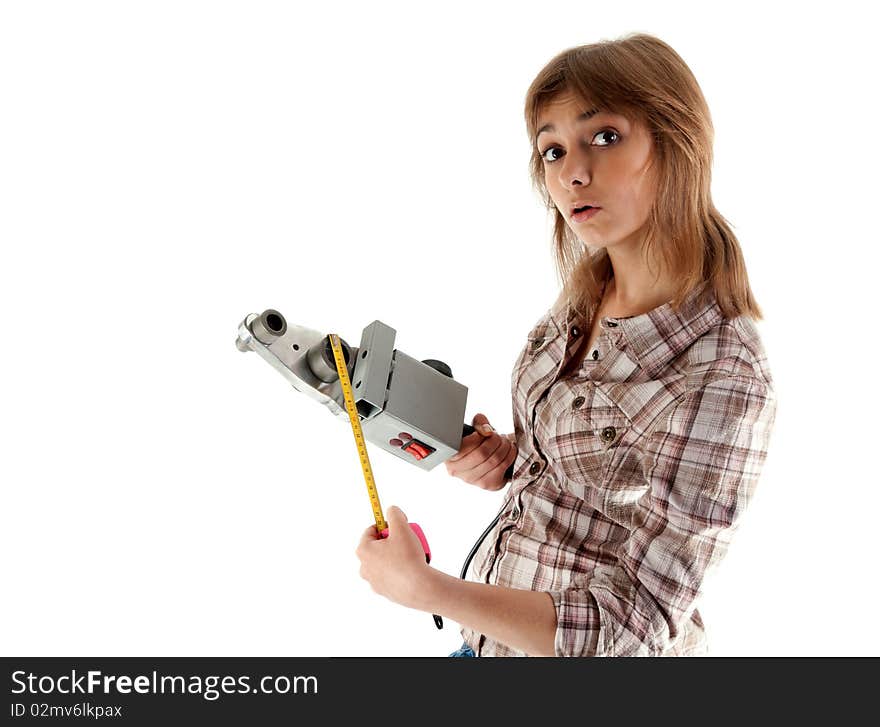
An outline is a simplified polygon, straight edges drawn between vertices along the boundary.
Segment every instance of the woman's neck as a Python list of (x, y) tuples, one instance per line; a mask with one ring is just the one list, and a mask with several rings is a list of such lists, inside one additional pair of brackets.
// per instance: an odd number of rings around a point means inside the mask
[(621, 318), (630, 317), (644, 314), (670, 301), (674, 295), (675, 290), (673, 286), (659, 282), (649, 286), (643, 286), (642, 290), (637, 293), (631, 291), (629, 296), (621, 294), (616, 275), (612, 275), (606, 286), (603, 301), (604, 315), (608, 317)]

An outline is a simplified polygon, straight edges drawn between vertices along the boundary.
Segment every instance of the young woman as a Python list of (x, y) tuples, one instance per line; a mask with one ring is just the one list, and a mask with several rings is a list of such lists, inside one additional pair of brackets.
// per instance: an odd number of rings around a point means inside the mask
[(732, 534), (741, 522), (762, 469), (775, 416), (776, 400), (767, 360), (755, 323), (763, 317), (751, 292), (740, 246), (710, 196), (713, 130), (706, 102), (692, 72), (672, 48), (653, 36), (638, 34), (562, 51), (542, 69), (527, 91), (524, 116), (532, 146), (532, 181), (554, 216), (556, 261), (563, 287), (559, 298), (532, 328), (511, 373), (514, 433), (500, 436), (481, 413), (473, 419), (478, 431), (464, 438), (459, 453), (447, 461), (448, 473), (490, 491), (510, 485), (505, 504), (473, 552), (472, 581), (442, 573), (426, 565), (419, 542), (399, 508), (388, 508), (389, 537), (383, 540), (369, 527), (357, 547), (362, 575), (378, 593), (405, 606), (448, 617), (461, 625), (464, 644), (454, 655), (480, 656), (697, 655), (707, 652), (705, 632), (697, 606), (704, 578), (725, 556)]

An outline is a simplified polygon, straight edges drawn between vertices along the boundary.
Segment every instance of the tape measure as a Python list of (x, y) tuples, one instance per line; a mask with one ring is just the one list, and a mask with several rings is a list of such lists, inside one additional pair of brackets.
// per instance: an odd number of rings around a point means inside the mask
[(359, 415), (356, 408), (347, 369), (338, 335), (329, 333), (329, 337), (343, 393), (345, 405), (350, 421), (376, 524), (377, 531), (380, 533), (388, 527), (382, 511), (360, 423)]
[[(378, 534), (384, 538), (388, 533), (388, 526), (382, 511), (357, 410), (354, 400), (347, 368), (338, 335), (330, 333), (328, 337), (333, 353), (336, 367), (343, 393), (345, 408), (348, 414), (371, 504)], [(426, 537), (420, 526), (410, 521), (409, 526), (419, 539), (422, 545), (427, 562), (430, 563), (431, 553)], [(436, 628), (443, 629), (443, 618), (436, 614), (432, 614)]]

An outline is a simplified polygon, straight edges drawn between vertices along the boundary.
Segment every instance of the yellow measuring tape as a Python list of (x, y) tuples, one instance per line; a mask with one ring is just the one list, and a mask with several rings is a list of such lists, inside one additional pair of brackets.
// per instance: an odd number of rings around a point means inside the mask
[(378, 532), (380, 533), (388, 527), (383, 515), (360, 423), (359, 417), (354, 400), (347, 368), (338, 335), (334, 334), (328, 334), (344, 397), (345, 408), (348, 413), (362, 468)]
[[(338, 334), (327, 334), (333, 353), (336, 367), (343, 393), (345, 406), (351, 425), (376, 524), (377, 532), (381, 535), (388, 527), (382, 511), (360, 423), (359, 417), (354, 400), (347, 369)], [(422, 543), (426, 553), (426, 560), (430, 563), (430, 557), (426, 539), (420, 527), (414, 523), (410, 523), (410, 527), (414, 530)], [(437, 629), (443, 629), (443, 621), (440, 615), (432, 614)]]

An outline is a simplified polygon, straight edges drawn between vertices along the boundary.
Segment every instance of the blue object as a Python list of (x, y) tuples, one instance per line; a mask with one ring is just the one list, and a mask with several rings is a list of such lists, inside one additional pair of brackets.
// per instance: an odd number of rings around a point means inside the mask
[(449, 657), (476, 657), (474, 651), (466, 644), (468, 643), (463, 642), (462, 646), (457, 650), (450, 654), (449, 653)]

